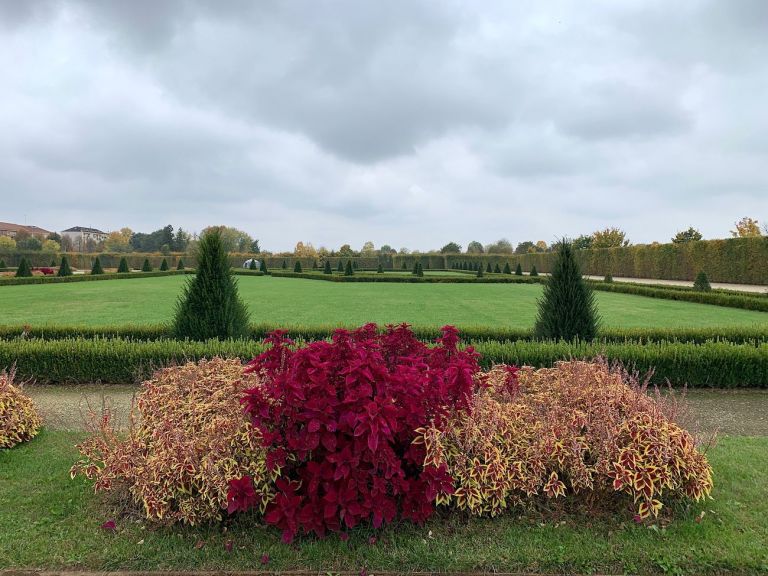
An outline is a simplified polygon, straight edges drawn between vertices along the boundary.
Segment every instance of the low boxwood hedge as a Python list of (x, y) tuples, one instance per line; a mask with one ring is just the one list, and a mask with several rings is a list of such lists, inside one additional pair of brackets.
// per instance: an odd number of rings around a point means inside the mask
[[(596, 343), (540, 342), (522, 341), (485, 341), (472, 343), (482, 355), (482, 365), (486, 367), (496, 363), (514, 363), (519, 365), (550, 366), (557, 360), (593, 357), (600, 354), (613, 361), (619, 361), (642, 372), (654, 370), (653, 382), (662, 383), (668, 380), (674, 385), (686, 385), (698, 387), (768, 387), (768, 343), (752, 344), (738, 344), (727, 342), (706, 342), (702, 344), (660, 341), (643, 344), (610, 342)], [(241, 340), (197, 342), (172, 340), (139, 341), (120, 338), (69, 338), (54, 340), (28, 339), (0, 340), (0, 368), (15, 366), (20, 377), (47, 383), (131, 383), (146, 377), (152, 370), (164, 365), (213, 356), (248, 359), (264, 350), (262, 342), (254, 340)]]

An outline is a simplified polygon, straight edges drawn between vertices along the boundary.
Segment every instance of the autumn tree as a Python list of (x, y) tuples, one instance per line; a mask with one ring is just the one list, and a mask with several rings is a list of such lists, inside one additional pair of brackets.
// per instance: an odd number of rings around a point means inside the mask
[(484, 253), (484, 247), (480, 242), (476, 241), (471, 241), (467, 246), (466, 254), (480, 254)]
[(731, 230), (731, 235), (734, 237), (756, 237), (761, 236), (761, 232), (758, 221), (749, 217), (745, 217), (735, 223), (735, 230)]
[(503, 238), (490, 244), (485, 247), (485, 252), (489, 254), (511, 254), (514, 252), (514, 248), (509, 240)]
[(125, 227), (117, 231), (110, 232), (104, 242), (104, 249), (109, 252), (114, 252), (121, 253), (130, 252), (132, 249), (131, 242), (131, 238), (133, 235), (133, 231), (129, 228)]
[(621, 229), (613, 227), (602, 230), (595, 231), (592, 235), (592, 248), (610, 248), (628, 246), (630, 242), (626, 237), (626, 233)]
[(573, 248), (577, 250), (588, 249), (592, 247), (593, 241), (593, 237), (589, 235), (581, 235), (573, 241)]
[(372, 257), (376, 255), (376, 252), (374, 244), (371, 240), (364, 243), (364, 244), (361, 250), (361, 256), (366, 257)]
[(670, 240), (674, 243), (679, 244), (695, 241), (700, 241), (703, 237), (701, 232), (690, 226), (689, 229), (682, 231), (678, 231), (674, 237)]

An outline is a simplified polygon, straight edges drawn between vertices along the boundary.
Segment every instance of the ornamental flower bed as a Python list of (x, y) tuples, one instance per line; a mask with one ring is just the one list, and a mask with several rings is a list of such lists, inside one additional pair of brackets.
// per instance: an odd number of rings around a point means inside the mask
[(676, 499), (698, 500), (709, 495), (712, 487), (711, 468), (692, 435), (679, 426), (665, 404), (649, 396), (636, 378), (603, 362), (564, 362), (548, 370), (499, 366), (481, 373), (475, 350), (460, 348), (457, 330), (446, 326), (433, 346), (419, 341), (405, 324), (379, 333), (372, 323), (354, 331), (337, 330), (330, 341), (316, 341), (299, 348), (280, 330), (266, 338), (269, 348), (243, 368), (238, 361), (213, 360), (162, 370), (143, 386), (136, 406), (142, 420), (124, 438), (111, 429), (108, 415), (101, 419), (95, 435), (80, 447), (84, 458), (71, 469), (94, 480), (96, 490), (122, 489), (153, 521), (196, 523), (218, 520), (229, 514), (251, 511), (254, 518), (279, 529), (287, 543), (298, 535), (338, 533), (344, 539), (348, 530), (365, 523), (379, 528), (399, 518), (421, 524), (439, 507), (463, 513), (495, 516), (514, 506), (543, 511), (573, 503), (592, 511), (629, 512), (638, 522), (657, 516), (665, 505)]
[(25, 395), (20, 387), (13, 384), (14, 372), (1, 372), (0, 377), (0, 449), (10, 448), (21, 442), (29, 441), (37, 435), (41, 426), (41, 420), (32, 399)]

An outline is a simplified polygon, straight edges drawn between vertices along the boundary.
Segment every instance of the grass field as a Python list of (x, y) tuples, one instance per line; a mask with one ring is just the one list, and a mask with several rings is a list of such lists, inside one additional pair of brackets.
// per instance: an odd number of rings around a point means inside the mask
[[(715, 475), (714, 499), (678, 512), (678, 518), (665, 528), (651, 529), (633, 524), (630, 519), (566, 516), (559, 522), (543, 522), (534, 516), (521, 518), (508, 514), (494, 520), (469, 519), (459, 514), (431, 520), (424, 528), (402, 523), (379, 532), (366, 528), (355, 529), (346, 543), (334, 537), (325, 540), (301, 539), (298, 546), (281, 545), (279, 532), (242, 518), (227, 526), (226, 533), (221, 526), (158, 529), (118, 515), (115, 533), (104, 531), (99, 526), (114, 515), (84, 479), (70, 480), (67, 471), (77, 455), (74, 445), (83, 434), (46, 431), (30, 443), (0, 453), (0, 501), (13, 504), (14, 514), (0, 514), (0, 568), (60, 568), (100, 570), (193, 569), (201, 570), (304, 569), (315, 571), (353, 570), (436, 571), (510, 571), (697, 574), (756, 574), (768, 570), (768, 502), (764, 497), (764, 463), (768, 453), (768, 438), (727, 437), (709, 452)], [(262, 554), (269, 554), (268, 566), (258, 564)], [(224, 544), (231, 539), (233, 552), (226, 552)], [(700, 524), (695, 517), (702, 511), (706, 512)], [(371, 535), (377, 538), (375, 545), (368, 542)]]
[[(240, 292), (250, 309), (252, 322), (265, 322), (288, 326), (299, 324), (331, 324), (358, 325), (372, 321), (380, 324), (406, 322), (416, 325), (490, 326), (528, 328), (534, 324), (537, 302), (543, 287), (535, 284), (461, 284), (337, 283), (298, 279), (263, 277), (238, 277)], [(91, 325), (158, 323), (171, 320), (175, 302), (186, 279), (180, 275), (132, 280), (0, 287), (0, 324), (48, 324)], [(768, 313), (597, 291), (596, 296), (604, 325), (612, 327), (697, 327), (753, 325), (768, 325)]]

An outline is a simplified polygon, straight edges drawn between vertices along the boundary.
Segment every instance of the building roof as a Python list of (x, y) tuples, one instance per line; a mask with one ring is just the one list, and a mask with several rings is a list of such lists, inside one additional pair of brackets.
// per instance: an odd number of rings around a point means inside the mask
[(61, 231), (64, 232), (73, 232), (88, 233), (103, 234), (107, 234), (100, 230), (93, 228), (77, 226)]
[(4, 222), (0, 222), (0, 231), (19, 232), (26, 232), (32, 235), (47, 235), (51, 232), (36, 226), (26, 226), (12, 223)]

